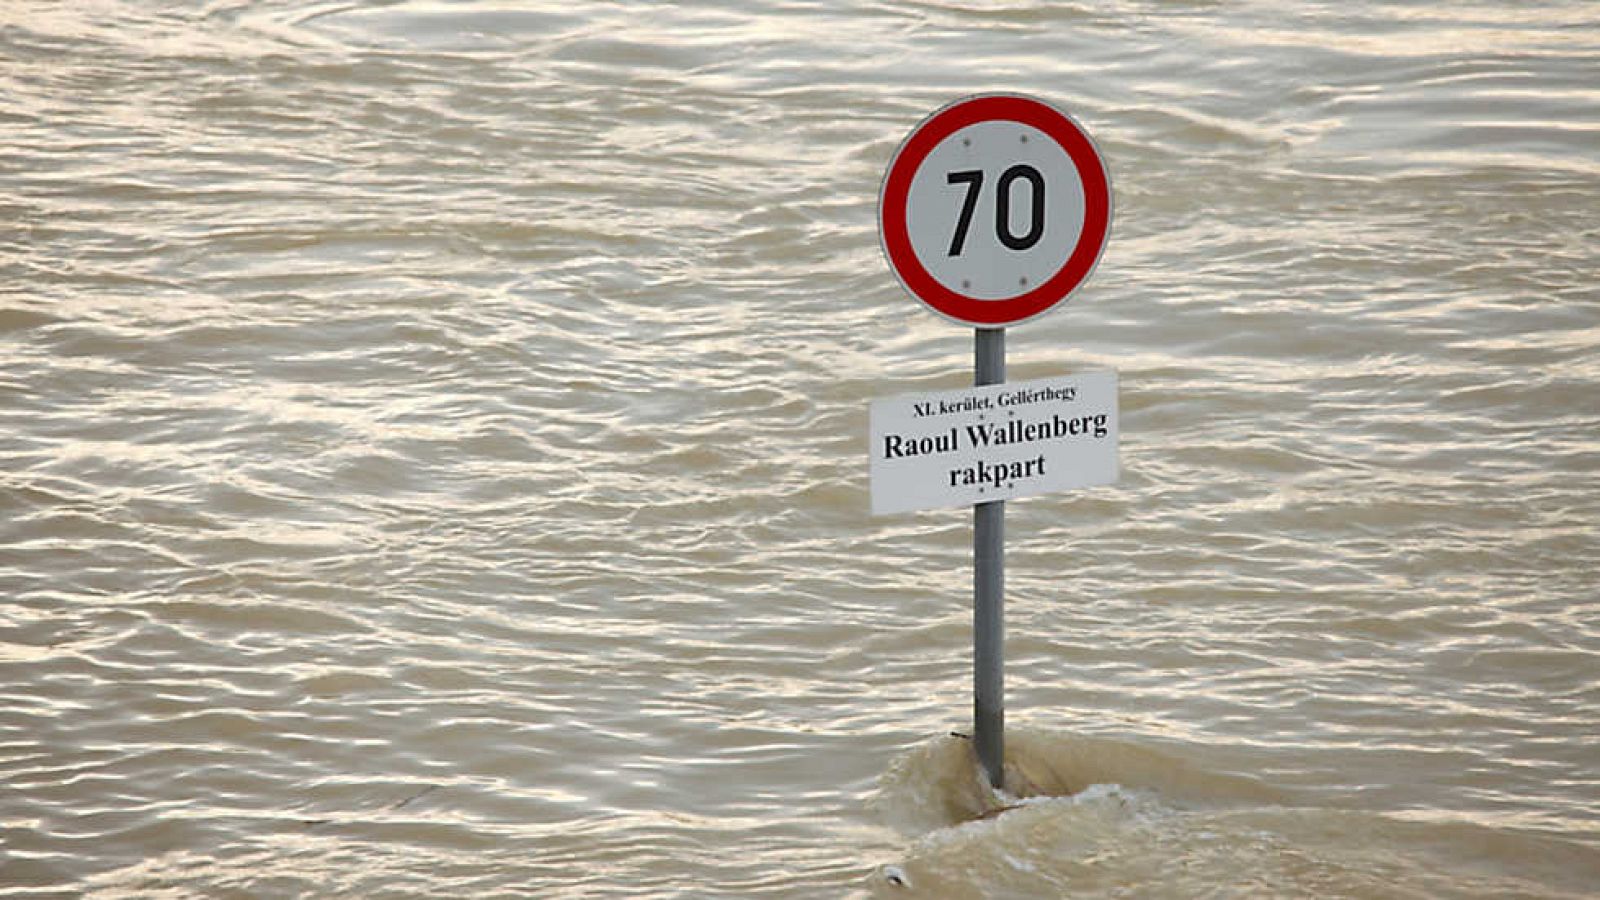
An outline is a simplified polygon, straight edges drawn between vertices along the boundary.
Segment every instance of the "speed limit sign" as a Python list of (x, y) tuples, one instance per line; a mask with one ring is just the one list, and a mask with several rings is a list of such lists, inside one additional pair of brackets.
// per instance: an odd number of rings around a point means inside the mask
[(910, 293), (938, 313), (961, 324), (988, 330), (1029, 321), (1061, 303), (1086, 280), (1101, 256), (1109, 236), (1112, 202), (1108, 168), (1087, 133), (1067, 114), (1038, 99), (1016, 94), (987, 94), (964, 99), (937, 110), (912, 131), (890, 161), (880, 192), (879, 234), (891, 269)]

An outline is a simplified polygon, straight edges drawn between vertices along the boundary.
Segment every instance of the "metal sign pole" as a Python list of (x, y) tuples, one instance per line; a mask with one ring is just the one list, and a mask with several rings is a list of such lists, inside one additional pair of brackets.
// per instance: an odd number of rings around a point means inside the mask
[[(1004, 500), (975, 504), (974, 509), (974, 741), (979, 760), (992, 786), (999, 790), (1004, 784), (1003, 609), (1004, 585)], [(1005, 329), (975, 329), (975, 385), (980, 386), (1005, 383)]]

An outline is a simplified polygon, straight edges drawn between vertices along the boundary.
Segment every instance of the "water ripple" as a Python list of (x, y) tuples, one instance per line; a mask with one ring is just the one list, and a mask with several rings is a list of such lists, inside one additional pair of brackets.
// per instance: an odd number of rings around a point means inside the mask
[[(0, 32), (1, 146), (0, 347), (0, 896), (222, 894), (899, 896), (878, 866), (893, 865), (921, 895), (1112, 894), (1129, 883), (1286, 896), (1582, 896), (1597, 879), (1592, 732), (1597, 491), (1597, 243), (1593, 12), (1582, 5), (1179, 9), (1133, 0), (1100, 7), (934, 2), (840, 10), (806, 4), (606, 6), (232, 1), (154, 11), (116, 0), (93, 9), (23, 1)], [(967, 383), (970, 339), (917, 308), (885, 272), (873, 229), (881, 170), (903, 133), (938, 103), (997, 86), (1031, 91), (1071, 107), (1111, 158), (1118, 229), (1094, 282), (1065, 310), (1016, 333), (1013, 378), (1114, 367), (1122, 380), (1123, 479), (1115, 487), (1013, 504), (1008, 531), (1008, 685), (1018, 808), (995, 815), (960, 740), (970, 702), (969, 524), (955, 510), (871, 521), (861, 441), (870, 397)]]

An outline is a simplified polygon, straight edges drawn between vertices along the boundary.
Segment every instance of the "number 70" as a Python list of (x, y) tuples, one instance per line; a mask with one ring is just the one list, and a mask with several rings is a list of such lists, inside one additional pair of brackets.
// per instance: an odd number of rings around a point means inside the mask
[[(1043, 235), (1045, 221), (1045, 183), (1039, 171), (1030, 165), (1019, 163), (1005, 170), (1000, 176), (997, 183), (995, 224), (996, 236), (1003, 245), (1014, 251), (1024, 251), (1035, 245)], [(966, 184), (966, 192), (948, 251), (948, 256), (958, 256), (962, 254), (985, 177), (980, 169), (947, 172), (947, 185)], [(1019, 178), (1030, 184), (1031, 214), (1027, 231), (1021, 235), (1014, 234), (1011, 227), (1011, 204), (1013, 187)]]

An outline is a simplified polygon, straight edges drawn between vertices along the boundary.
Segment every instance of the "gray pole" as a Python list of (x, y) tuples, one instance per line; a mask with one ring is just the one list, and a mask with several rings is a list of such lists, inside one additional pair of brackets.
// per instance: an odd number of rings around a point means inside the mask
[[(991, 501), (974, 505), (974, 740), (979, 760), (992, 786), (1002, 788), (1004, 783), (1003, 610), (1004, 584), (1004, 501)], [(1001, 329), (975, 329), (975, 385), (980, 386), (1005, 383), (1005, 330)]]

